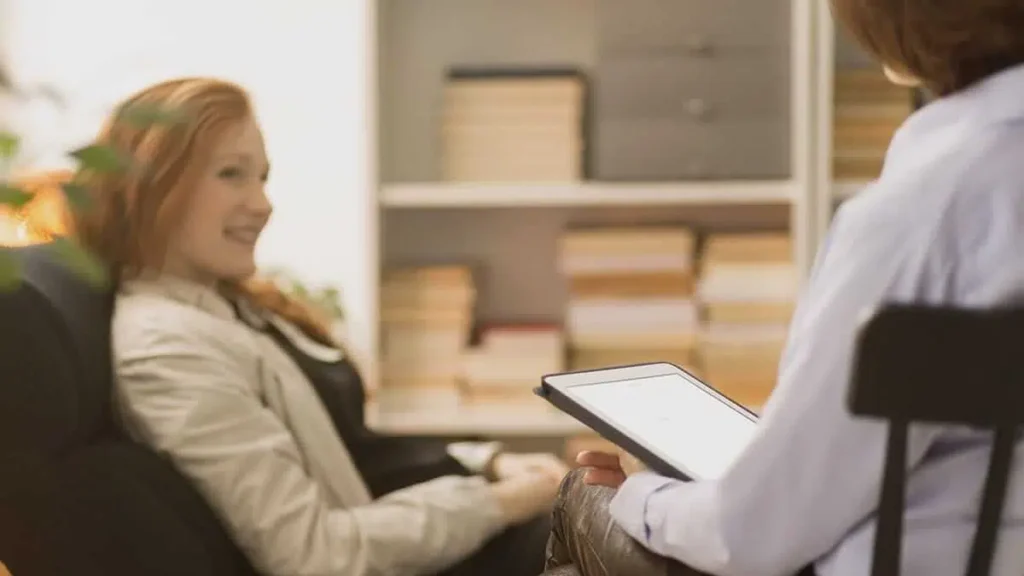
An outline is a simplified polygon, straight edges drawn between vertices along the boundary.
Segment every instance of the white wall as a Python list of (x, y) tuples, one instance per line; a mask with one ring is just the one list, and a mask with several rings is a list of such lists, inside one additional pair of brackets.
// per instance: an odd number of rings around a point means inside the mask
[[(334, 283), (343, 290), (352, 333), (368, 335), (375, 289), (368, 278), (377, 271), (366, 243), (377, 240), (369, 190), (375, 178), (371, 165), (369, 67), (367, 12), (372, 0), (29, 0), (0, 0), (7, 5), (4, 45), (15, 77), (26, 84), (52, 84), (71, 99), (73, 109), (64, 115), (39, 104), (17, 110), (14, 126), (29, 138), (30, 149), (39, 154), (36, 163), (47, 166), (61, 163), (60, 152), (93, 135), (111, 103), (150, 83), (180, 75), (213, 75), (239, 82), (251, 91), (264, 128), (273, 167), (270, 190), (276, 214), (258, 250), (261, 265), (286, 266), (311, 283)], [(369, 342), (352, 341), (353, 353), (366, 354)]]

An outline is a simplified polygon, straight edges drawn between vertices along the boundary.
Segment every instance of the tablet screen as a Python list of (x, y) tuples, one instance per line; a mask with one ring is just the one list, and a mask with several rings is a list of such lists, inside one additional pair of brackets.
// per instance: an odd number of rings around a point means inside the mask
[(567, 387), (566, 392), (625, 433), (643, 444), (679, 469), (689, 471), (695, 479), (711, 479), (720, 477), (751, 439), (757, 423), (680, 374), (664, 374), (654, 376), (608, 382), (580, 384)]

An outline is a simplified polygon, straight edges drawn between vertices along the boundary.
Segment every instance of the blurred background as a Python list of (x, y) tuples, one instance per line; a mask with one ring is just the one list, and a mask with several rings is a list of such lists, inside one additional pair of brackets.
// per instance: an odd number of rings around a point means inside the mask
[(886, 83), (881, 71), (834, 31), (826, 3), (812, 0), (293, 0), (287, 3), (234, 0), (0, 0), (0, 57), (16, 84), (53, 90), (66, 104), (0, 97), (0, 126), (23, 136), (25, 150), (14, 171), (63, 167), (63, 152), (90, 139), (113, 103), (148, 84), (181, 75), (212, 75), (239, 82), (253, 94), (274, 168), (269, 188), (276, 214), (258, 249), (262, 267), (287, 277), (299, 291), (338, 291), (338, 329), (372, 388), (370, 415), (375, 426), (396, 433), (494, 437), (526, 444), (569, 441), (571, 451), (593, 440), (575, 423), (530, 395), (542, 373), (657, 360), (676, 362), (756, 411), (771, 392), (792, 308), (835, 207), (879, 173), (889, 137), (923, 97)]

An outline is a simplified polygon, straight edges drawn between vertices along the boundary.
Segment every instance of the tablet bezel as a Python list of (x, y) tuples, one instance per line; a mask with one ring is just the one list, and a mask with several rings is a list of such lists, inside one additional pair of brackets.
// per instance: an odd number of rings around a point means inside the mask
[(731, 399), (683, 368), (667, 362), (648, 363), (545, 375), (538, 393), (560, 409), (583, 423), (605, 438), (637, 457), (655, 472), (682, 480), (690, 480), (698, 478), (692, 471), (670, 462), (663, 453), (640, 439), (634, 438), (626, 432), (606, 422), (603, 414), (575, 398), (567, 389), (578, 385), (603, 384), (669, 375), (677, 375), (724, 404), (740, 415), (754, 423), (758, 422), (758, 415), (749, 409)]

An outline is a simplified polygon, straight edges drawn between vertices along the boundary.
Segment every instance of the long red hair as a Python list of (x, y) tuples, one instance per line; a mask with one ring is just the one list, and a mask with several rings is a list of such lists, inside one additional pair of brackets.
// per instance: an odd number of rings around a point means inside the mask
[[(72, 213), (70, 227), (81, 243), (107, 265), (114, 281), (118, 283), (135, 277), (143, 270), (160, 268), (170, 232), (179, 225), (208, 155), (219, 138), (227, 129), (252, 116), (252, 107), (246, 90), (229, 82), (208, 78), (182, 78), (154, 85), (131, 96), (117, 108), (98, 135), (95, 144), (111, 148), (131, 159), (131, 166), (125, 171), (78, 171), (73, 179), (89, 193), (89, 207)], [(286, 294), (272, 282), (255, 278), (224, 286), (226, 290), (290, 321), (312, 338), (323, 344), (337, 346), (325, 320), (309, 306)], [(141, 123), (129, 120), (126, 112), (130, 110), (169, 111), (181, 117), (172, 122)]]

